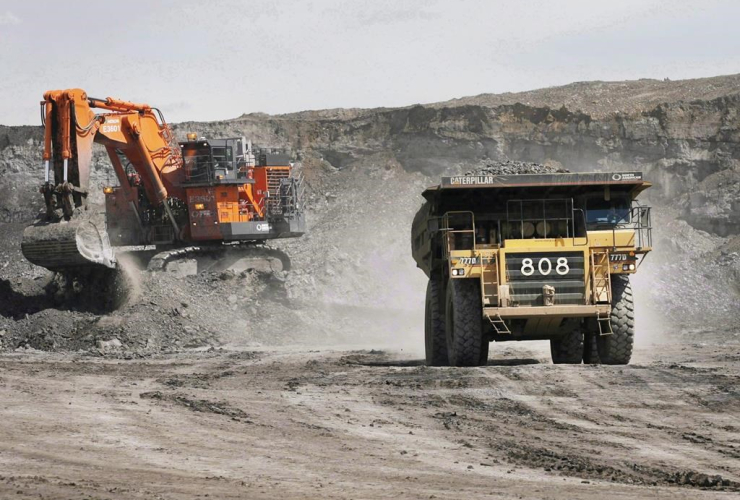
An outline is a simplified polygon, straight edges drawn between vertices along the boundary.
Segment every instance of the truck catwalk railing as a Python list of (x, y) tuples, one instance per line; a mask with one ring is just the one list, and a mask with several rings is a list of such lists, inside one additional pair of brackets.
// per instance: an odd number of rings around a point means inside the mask
[(651, 212), (651, 207), (639, 205), (630, 208), (629, 213), (629, 221), (624, 223), (610, 225), (609, 229), (612, 231), (612, 246), (616, 246), (617, 237), (616, 232), (622, 230), (633, 230), (635, 233), (634, 247), (637, 252), (647, 249), (648, 250), (652, 249), (653, 244), (652, 235)]
[(473, 212), (469, 211), (451, 211), (445, 213), (442, 219), (442, 229), (446, 234), (447, 242), (446, 247), (446, 255), (449, 255), (449, 250), (476, 250), (475, 239), (475, 217)]
[(632, 224), (636, 234), (636, 246), (638, 250), (645, 248), (652, 248), (653, 244), (652, 239), (651, 207), (645, 206), (635, 206), (631, 208), (631, 216)]
[(508, 231), (521, 238), (545, 238), (562, 237), (569, 238), (573, 235), (574, 205), (572, 198), (546, 199), (508, 200), (506, 207), (507, 211), (506, 215), (509, 226)]

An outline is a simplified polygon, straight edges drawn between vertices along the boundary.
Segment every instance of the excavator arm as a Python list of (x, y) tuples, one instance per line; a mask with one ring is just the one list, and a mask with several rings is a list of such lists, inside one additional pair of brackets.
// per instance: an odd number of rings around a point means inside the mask
[[(176, 237), (182, 233), (167, 201), (170, 196), (181, 197), (182, 156), (169, 128), (159, 111), (146, 104), (138, 104), (111, 98), (101, 99), (90, 97), (81, 89), (47, 91), (41, 104), (44, 133), (44, 182), (41, 187), (46, 207), (46, 216), (25, 230), (22, 245), (23, 253), (29, 261), (53, 270), (90, 264), (114, 267), (115, 260), (102, 222), (94, 221), (87, 212), (93, 141), (105, 147), (125, 196), (135, 210), (135, 195), (129, 184), (126, 172), (118, 153), (125, 157), (141, 179), (146, 197), (151, 207), (162, 207), (173, 228)], [(105, 112), (96, 113), (94, 108)]]

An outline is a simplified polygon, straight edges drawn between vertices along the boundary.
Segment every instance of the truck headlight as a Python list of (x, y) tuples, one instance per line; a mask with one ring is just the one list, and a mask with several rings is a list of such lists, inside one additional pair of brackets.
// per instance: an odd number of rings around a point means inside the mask
[(463, 276), (465, 271), (464, 269), (453, 269), (452, 271), (452, 275), (455, 276)]

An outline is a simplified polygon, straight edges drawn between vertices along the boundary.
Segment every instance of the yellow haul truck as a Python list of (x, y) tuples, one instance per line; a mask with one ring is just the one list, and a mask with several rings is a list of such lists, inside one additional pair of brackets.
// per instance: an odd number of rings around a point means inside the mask
[(550, 339), (553, 363), (582, 363), (628, 364), (634, 343), (634, 308), (629, 279), (652, 247), (650, 208), (636, 202), (638, 194), (650, 186), (639, 171), (611, 173), (572, 173), (443, 177), (441, 183), (422, 192), (426, 200), (414, 218), (411, 234), (413, 258), (429, 278), (426, 296), (425, 331), (426, 363), (433, 366), (485, 366), (491, 341)]

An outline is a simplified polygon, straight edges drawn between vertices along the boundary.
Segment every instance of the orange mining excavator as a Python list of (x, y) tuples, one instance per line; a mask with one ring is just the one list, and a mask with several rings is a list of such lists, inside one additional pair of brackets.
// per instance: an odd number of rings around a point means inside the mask
[[(154, 261), (165, 262), (167, 256), (262, 241), (274, 238), (299, 237), (306, 231), (302, 201), (302, 177), (293, 174), (289, 156), (266, 150), (255, 151), (245, 137), (208, 140), (189, 133), (186, 141), (177, 143), (159, 110), (146, 105), (109, 98), (101, 99), (90, 97), (81, 88), (46, 92), (41, 103), (42, 122), (45, 130), (43, 158), (45, 178), (40, 190), (45, 199), (46, 213), (24, 231), (21, 251), (30, 262), (54, 271), (66, 271), (92, 267), (116, 268), (116, 247), (150, 248), (154, 246), (165, 255)], [(118, 180), (118, 187), (105, 187), (105, 218), (88, 206), (93, 141), (105, 147)], [(95, 108), (106, 112), (95, 113)]]

